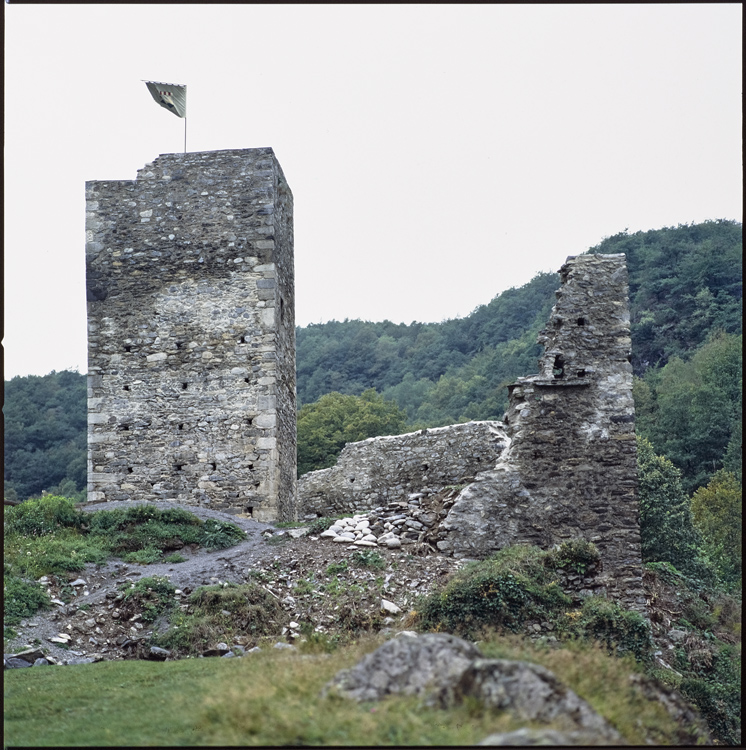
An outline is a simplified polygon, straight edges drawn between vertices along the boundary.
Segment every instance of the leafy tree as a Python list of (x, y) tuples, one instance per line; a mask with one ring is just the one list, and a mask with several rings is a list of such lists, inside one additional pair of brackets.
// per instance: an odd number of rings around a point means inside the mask
[(316, 403), (304, 405), (299, 411), (297, 421), (298, 476), (310, 471), (332, 466), (347, 442), (354, 442), (381, 435), (399, 434), (405, 429), (406, 415), (394, 402), (386, 401), (373, 389), (368, 389), (359, 396), (347, 395), (335, 392), (322, 396)]
[(648, 374), (645, 379), (648, 389), (636, 382), (636, 406), (640, 407), (638, 418), (638, 431), (649, 438), (657, 451), (667, 456), (681, 471), (684, 490), (689, 494), (700, 486), (704, 486), (728, 457), (729, 465), (739, 471), (740, 428), (742, 409), (742, 337), (722, 332), (714, 333), (693, 355), (689, 361), (674, 356), (660, 371)]
[(690, 503), (682, 487), (680, 471), (666, 457), (657, 455), (651, 443), (643, 437), (637, 436), (638, 489), (643, 562), (669, 562), (684, 573), (698, 577), (707, 576), (706, 567), (697, 555), (701, 540), (692, 523)]
[(694, 524), (704, 539), (704, 549), (708, 558), (712, 561), (724, 581), (740, 588), (742, 575), (742, 491), (740, 483), (734, 474), (724, 470), (719, 470), (706, 487), (699, 488), (692, 497), (691, 506)]
[(742, 330), (742, 226), (740, 222), (722, 219), (713, 221), (634, 233), (623, 232), (608, 238), (588, 251), (595, 253), (626, 253), (629, 272), (632, 340), (632, 362), (635, 373), (641, 376), (648, 368), (664, 366), (673, 356), (684, 357), (692, 350), (702, 345), (713, 330), (718, 329), (738, 335)]
[(40, 495), (42, 491), (51, 490), (67, 479), (73, 482), (76, 493), (84, 492), (86, 484), (87, 420), (87, 400), (86, 377), (76, 372), (63, 371), (41, 376), (16, 377), (5, 383), (4, 481), (7, 494), (12, 489), (21, 500)]

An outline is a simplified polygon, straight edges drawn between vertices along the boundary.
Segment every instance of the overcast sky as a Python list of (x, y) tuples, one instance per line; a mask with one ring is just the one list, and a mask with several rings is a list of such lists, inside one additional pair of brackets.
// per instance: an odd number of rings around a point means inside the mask
[(429, 322), (464, 316), (505, 289), (524, 284), (540, 271), (556, 271), (568, 255), (581, 253), (610, 235), (720, 218), (742, 220), (741, 77), (742, 5), (535, 5), (412, 6), (5, 5), (5, 378), (68, 369), (86, 372), (84, 181), (130, 179), (158, 154), (183, 151), (184, 122), (154, 103), (142, 79), (188, 85), (188, 151), (273, 147), (295, 197), (296, 321), (301, 325), (345, 318)]

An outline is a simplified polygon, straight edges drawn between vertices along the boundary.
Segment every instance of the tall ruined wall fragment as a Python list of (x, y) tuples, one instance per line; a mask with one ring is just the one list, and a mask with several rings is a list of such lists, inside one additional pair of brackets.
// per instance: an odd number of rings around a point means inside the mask
[(271, 148), (162, 155), (139, 172), (135, 181), (93, 181), (86, 184), (87, 214), (86, 256), (89, 342), (89, 480), (89, 500), (170, 500), (252, 515), (261, 520), (292, 520), (295, 516), (296, 435), (293, 234), (293, 197)]
[(346, 445), (334, 467), (307, 473), (299, 479), (298, 488), (299, 508), (303, 514), (328, 516), (371, 509), (393, 501), (406, 500), (408, 493), (418, 492), (426, 488), (432, 493), (446, 486), (471, 481), (482, 468), (493, 465), (509, 443), (501, 422), (481, 421), (423, 430), (398, 436), (376, 437)]
[(585, 538), (598, 546), (606, 577), (605, 585), (611, 595), (644, 612), (645, 604), (641, 578), (641, 554), (637, 492), (637, 477), (628, 298), (628, 280), (624, 254), (614, 255), (583, 255), (569, 258), (560, 271), (562, 283), (547, 327), (540, 333), (539, 342), (545, 346), (538, 375), (521, 378), (510, 388), (510, 402), (506, 418), (511, 444), (492, 469), (479, 474), (476, 481), (462, 491), (441, 527), (447, 533), (439, 548), (460, 557), (481, 558), (509, 544), (528, 543), (546, 548), (573, 538)]

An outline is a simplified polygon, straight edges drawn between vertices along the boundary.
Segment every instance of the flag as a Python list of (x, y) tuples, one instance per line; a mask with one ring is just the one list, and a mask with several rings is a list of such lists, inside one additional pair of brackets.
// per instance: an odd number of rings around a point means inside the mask
[(170, 84), (159, 82), (145, 81), (147, 87), (156, 102), (161, 106), (172, 112), (181, 118), (185, 118), (186, 114), (186, 85)]

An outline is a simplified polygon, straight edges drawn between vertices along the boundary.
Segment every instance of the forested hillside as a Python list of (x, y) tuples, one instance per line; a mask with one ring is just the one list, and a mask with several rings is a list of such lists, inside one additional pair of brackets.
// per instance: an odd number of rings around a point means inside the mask
[(86, 487), (87, 458), (86, 454), (87, 428), (87, 393), (85, 376), (76, 372), (63, 371), (41, 376), (17, 377), (5, 382), (4, 421), (4, 497), (14, 499), (40, 495), (43, 490), (54, 490), (69, 497)]
[[(742, 224), (723, 220), (609, 237), (588, 252), (626, 253), (630, 277), (633, 355), (639, 433), (650, 440), (657, 453), (667, 456), (681, 472), (687, 494), (706, 484), (719, 469), (726, 468), (740, 476), (741, 434)], [(557, 274), (541, 273), (522, 287), (505, 291), (464, 318), (435, 323), (394, 324), (390, 322), (334, 321), (297, 329), (297, 381), (299, 406), (310, 406), (332, 391), (355, 397), (372, 388), (387, 400), (394, 401), (406, 415), (406, 430), (476, 419), (501, 419), (507, 403), (507, 385), (519, 376), (535, 372), (540, 351), (535, 336), (547, 320), (559, 282)], [(66, 480), (82, 491), (85, 485), (85, 376), (67, 371), (40, 377), (15, 378), (5, 384), (5, 490), (22, 498), (54, 488)], [(347, 435), (339, 402), (334, 402), (337, 445), (360, 437), (360, 431)], [(299, 434), (305, 424), (324, 424), (323, 406), (315, 409), (313, 420), (299, 420)], [(372, 418), (367, 425), (375, 434), (378, 422)], [(314, 465), (299, 455), (303, 467)], [(310, 441), (299, 435), (299, 446)]]

